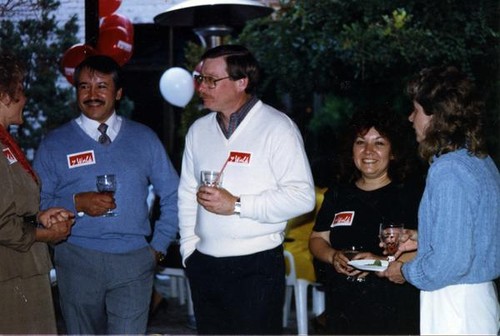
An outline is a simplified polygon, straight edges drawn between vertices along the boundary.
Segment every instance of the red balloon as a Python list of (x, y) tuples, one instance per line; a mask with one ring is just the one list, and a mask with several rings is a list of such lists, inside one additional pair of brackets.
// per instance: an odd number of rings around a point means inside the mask
[(83, 44), (75, 44), (66, 51), (63, 56), (61, 62), (61, 69), (63, 74), (70, 83), (73, 84), (73, 76), (75, 68), (87, 57), (92, 55), (96, 55), (97, 51), (91, 46)]
[(122, 15), (115, 13), (111, 14), (111, 15), (103, 17), (100, 24), (100, 29), (103, 30), (115, 27), (121, 27), (125, 29), (133, 41), (134, 33), (134, 28), (132, 22), (126, 17)]
[(120, 27), (111, 27), (111, 28), (100, 30), (97, 46), (97, 49), (99, 53), (106, 55), (112, 58), (121, 66), (122, 66), (129, 61), (132, 55), (133, 47), (133, 41), (124, 28)]
[(120, 6), (122, 1), (123, 0), (98, 0), (99, 4), (99, 17), (104, 17), (109, 15), (116, 11)]

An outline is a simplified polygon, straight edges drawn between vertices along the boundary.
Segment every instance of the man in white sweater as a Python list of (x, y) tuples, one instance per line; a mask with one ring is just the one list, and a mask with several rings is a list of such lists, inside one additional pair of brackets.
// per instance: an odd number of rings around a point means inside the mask
[[(181, 240), (181, 251), (191, 286), (198, 334), (282, 334), (282, 314), (285, 284), (285, 269), (282, 244), (287, 220), (312, 210), (315, 203), (314, 183), (300, 133), (293, 121), (283, 113), (265, 104), (254, 95), (259, 79), (258, 63), (245, 47), (234, 45), (222, 45), (206, 51), (202, 58), (201, 74), (195, 77), (199, 85), (198, 91), (205, 108), (214, 111), (199, 119), (191, 126), (186, 137), (179, 191), (179, 216)], [(200, 174), (202, 170), (223, 170), (222, 187), (200, 186)]]

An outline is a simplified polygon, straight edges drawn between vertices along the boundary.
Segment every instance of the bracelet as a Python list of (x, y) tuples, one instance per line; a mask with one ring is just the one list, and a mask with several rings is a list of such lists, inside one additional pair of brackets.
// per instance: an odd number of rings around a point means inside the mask
[(233, 213), (239, 215), (241, 212), (241, 202), (240, 197), (238, 197), (234, 205)]

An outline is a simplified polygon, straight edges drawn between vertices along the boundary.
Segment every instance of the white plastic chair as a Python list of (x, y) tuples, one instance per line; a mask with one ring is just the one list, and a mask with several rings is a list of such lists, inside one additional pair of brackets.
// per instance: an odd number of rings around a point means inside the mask
[(160, 279), (163, 277), (168, 276), (170, 279), (170, 293), (171, 297), (178, 298), (181, 305), (185, 304), (187, 300), (188, 316), (190, 318), (194, 317), (194, 312), (189, 283), (185, 273), (185, 270), (181, 268), (165, 268), (156, 273), (156, 277)]
[(286, 283), (285, 302), (283, 310), (283, 327), (287, 327), (291, 308), (292, 288), (294, 293), (295, 301), (298, 335), (308, 335), (308, 321), (309, 317), (308, 306), (308, 287), (312, 286), (312, 302), (313, 314), (316, 316), (320, 315), (325, 309), (325, 299), (323, 291), (318, 290), (320, 284), (303, 279), (297, 279), (295, 263), (294, 258), (291, 252), (285, 250), (284, 253), (285, 258), (288, 262), (289, 267), (289, 271), (286, 277)]

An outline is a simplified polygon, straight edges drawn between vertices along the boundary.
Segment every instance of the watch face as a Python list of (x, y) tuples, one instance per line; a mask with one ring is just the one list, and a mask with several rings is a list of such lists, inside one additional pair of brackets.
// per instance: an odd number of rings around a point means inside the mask
[(241, 204), (238, 200), (236, 203), (235, 201), (234, 212), (236, 214), (240, 214), (241, 208)]

